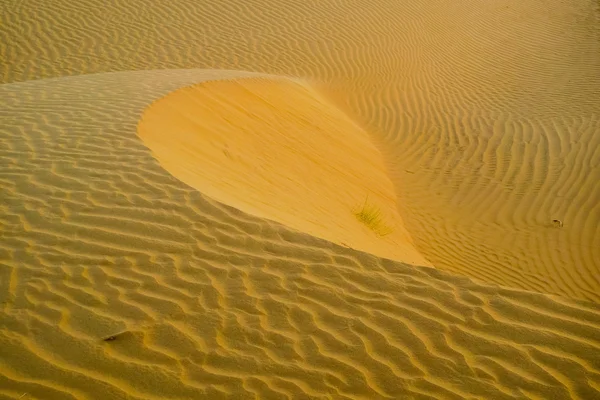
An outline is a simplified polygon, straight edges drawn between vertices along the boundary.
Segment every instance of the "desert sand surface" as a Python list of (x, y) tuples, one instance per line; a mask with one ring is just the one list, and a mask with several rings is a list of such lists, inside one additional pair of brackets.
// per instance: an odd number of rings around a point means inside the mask
[[(341, 111), (321, 97), (310, 85), (292, 79), (254, 78), (210, 81), (181, 89), (153, 103), (144, 113), (138, 126), (138, 134), (168, 172), (211, 198), (251, 214), (276, 221), (295, 229), (345, 246), (416, 265), (430, 265), (415, 248), (398, 212), (394, 186), (389, 178), (381, 154), (364, 131)], [(380, 214), (379, 223), (368, 226), (357, 219), (355, 215), (365, 208), (373, 208)]]
[[(55, 1), (43, 2), (9, 0), (0, 3), (0, 399), (600, 399), (600, 6), (597, 1), (290, 1)], [(358, 223), (353, 211), (366, 199), (381, 209), (388, 232), (379, 234)]]

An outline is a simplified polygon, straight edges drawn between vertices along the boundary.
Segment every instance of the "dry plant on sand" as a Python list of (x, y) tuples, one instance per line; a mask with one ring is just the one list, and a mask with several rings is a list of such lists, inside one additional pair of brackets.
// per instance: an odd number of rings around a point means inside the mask
[(381, 210), (375, 205), (368, 203), (368, 194), (362, 207), (355, 209), (354, 214), (357, 219), (378, 235), (382, 237), (388, 235), (393, 232), (392, 228), (384, 223), (383, 216)]

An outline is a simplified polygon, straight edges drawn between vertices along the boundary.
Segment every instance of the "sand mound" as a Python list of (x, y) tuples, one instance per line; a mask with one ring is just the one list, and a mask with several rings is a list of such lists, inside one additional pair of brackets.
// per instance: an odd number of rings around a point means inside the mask
[[(22, 2), (10, 0), (1, 2), (0, 14), (6, 17), (0, 25), (0, 81), (9, 82), (96, 72), (192, 67), (249, 70), (281, 76), (305, 77), (320, 82), (319, 90), (369, 133), (384, 155), (396, 193), (399, 212), (419, 252), (436, 267), (504, 285), (596, 301), (600, 301), (600, 237), (599, 166), (597, 149), (600, 129), (600, 8), (595, 0), (412, 1), (322, 1), (262, 0), (258, 3), (236, 0), (151, 2), (147, 0)], [(553, 229), (552, 219), (565, 221), (562, 229)]]
[[(0, 126), (0, 398), (21, 399), (343, 399), (600, 399), (600, 286), (599, 135), (600, 129), (600, 6), (597, 0), (398, 1), (196, 0), (80, 0), (26, 1), (0, 0), (0, 83)], [(319, 91), (367, 131), (383, 155), (397, 194), (399, 212), (419, 252), (443, 271), (407, 265), (349, 249), (213, 201), (164, 170), (136, 134), (136, 125), (146, 106), (180, 88), (203, 81), (253, 75), (238, 72), (197, 70), (126, 72), (172, 68), (236, 69), (319, 81)], [(562, 295), (558, 297), (494, 286), (493, 282)], [(67, 78), (62, 76), (106, 72), (115, 73)], [(13, 84), (9, 83), (51, 77), (58, 79)], [(453, 276), (455, 271), (484, 281)], [(563, 227), (552, 227), (555, 217), (563, 221)]]
[[(381, 156), (369, 139), (368, 134), (306, 84), (283, 79), (247, 78), (241, 80), (208, 82), (179, 90), (155, 102), (145, 111), (138, 128), (138, 134), (166, 169), (184, 182), (210, 197), (249, 213), (279, 222), (293, 228), (339, 244), (381, 256), (420, 265), (428, 265), (427, 261), (416, 251), (398, 213), (393, 185), (387, 176)], [(359, 218), (361, 212), (379, 220), (370, 224)]]
[(470, 398), (495, 399), (533, 398), (590, 399), (600, 396), (600, 340), (600, 308), (597, 304), (502, 288), (435, 270), (387, 260), (325, 241), (210, 200), (163, 169), (136, 135), (137, 118), (152, 101), (199, 81), (239, 76), (239, 72), (183, 70), (102, 74), (0, 86), (0, 142), (2, 197), (0, 257), (0, 397), (12, 399), (130, 399), (313, 398), (391, 399)]

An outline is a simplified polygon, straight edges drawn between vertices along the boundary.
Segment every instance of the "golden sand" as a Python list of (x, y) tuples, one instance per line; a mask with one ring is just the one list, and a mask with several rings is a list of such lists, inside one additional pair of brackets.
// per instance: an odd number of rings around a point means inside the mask
[[(21, 3), (12, 0), (3, 4), (5, 22), (0, 29), (5, 57), (0, 57), (0, 81), (8, 82), (97, 72), (195, 67), (244, 70), (312, 79), (322, 93), (365, 131), (383, 153), (396, 194), (399, 214), (421, 255), (439, 268), (504, 285), (600, 302), (600, 217), (598, 155), (600, 87), (600, 11), (596, 1), (503, 0), (483, 4), (479, 1), (357, 1), (347, 4), (332, 1), (308, 3), (266, 0), (251, 3), (234, 0), (213, 3), (182, 0), (166, 3), (144, 0), (100, 2), (89, 0), (76, 3), (64, 0), (41, 4)], [(563, 221), (563, 229), (554, 229), (553, 219)]]
[[(138, 128), (138, 133), (166, 170), (207, 196), (251, 214), (276, 221), (298, 230), (345, 246), (416, 265), (430, 265), (414, 247), (398, 213), (394, 187), (387, 174), (381, 155), (364, 131), (343, 113), (328, 103), (306, 84), (285, 80), (247, 78), (242, 80), (214, 81), (179, 90), (155, 102), (145, 111)], [(366, 203), (382, 216), (379, 226), (364, 226), (355, 215)]]
[[(592, 399), (600, 397), (600, 113), (600, 8), (594, 0), (458, 1), (243, 1), (6, 1), (0, 5), (0, 399), (460, 399)], [(394, 233), (380, 237), (352, 215), (368, 195)]]

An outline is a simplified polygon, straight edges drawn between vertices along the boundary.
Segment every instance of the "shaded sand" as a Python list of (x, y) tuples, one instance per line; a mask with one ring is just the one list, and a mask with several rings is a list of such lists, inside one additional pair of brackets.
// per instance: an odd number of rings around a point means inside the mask
[[(472, 0), (394, 1), (390, 0), (312, 1), (275, 0), (202, 2), (186, 0), (77, 1), (57, 0), (47, 2), (7, 0), (0, 3), (0, 81), (7, 82), (98, 72), (166, 68), (207, 68), (234, 69), (305, 78), (319, 82), (319, 90), (361, 126), (381, 148), (396, 191), (398, 211), (419, 252), (437, 268), (504, 285), (600, 302), (600, 156), (597, 150), (600, 133), (600, 7), (597, 0), (504, 0), (485, 2)], [(553, 218), (564, 222), (562, 229), (553, 229)]]
[(163, 169), (135, 133), (139, 117), (152, 102), (181, 87), (203, 80), (239, 76), (238, 72), (183, 70), (113, 73), (0, 85), (0, 142), (2, 202), (0, 256), (0, 397), (10, 399), (220, 399), (225, 398), (408, 399), (592, 399), (600, 396), (600, 306), (594, 303), (499, 287), (430, 268), (416, 267), (342, 247), (210, 200)]
[[(169, 172), (207, 196), (251, 214), (271, 219), (303, 232), (346, 246), (381, 256), (419, 265), (429, 264), (415, 249), (398, 213), (394, 188), (387, 175), (381, 155), (369, 139), (368, 134), (306, 84), (283, 79), (247, 78), (241, 80), (209, 82), (179, 90), (155, 102), (145, 111), (138, 128), (139, 135)], [(366, 204), (381, 213), (381, 223), (369, 229), (354, 216)]]

